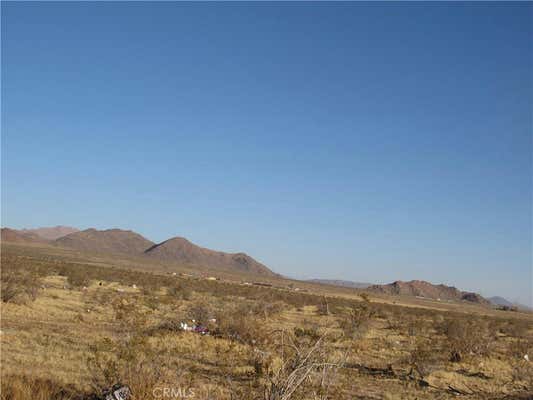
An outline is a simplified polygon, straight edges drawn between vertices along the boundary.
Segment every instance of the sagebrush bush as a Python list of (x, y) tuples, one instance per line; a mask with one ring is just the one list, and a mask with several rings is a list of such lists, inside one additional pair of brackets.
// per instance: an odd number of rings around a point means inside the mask
[(519, 359), (523, 359), (526, 354), (533, 360), (533, 338), (520, 338), (513, 340), (509, 346), (509, 351), (512, 357)]
[(34, 301), (37, 297), (40, 288), (42, 284), (39, 276), (35, 273), (31, 271), (17, 270), (3, 266), (1, 273), (1, 298), (3, 302), (13, 302), (24, 303), (28, 301)]
[(90, 279), (85, 269), (81, 268), (73, 268), (67, 265), (63, 265), (58, 268), (57, 274), (61, 276), (65, 276), (67, 278), (67, 282), (71, 288), (75, 288), (77, 289), (81, 288), (90, 284)]
[(370, 328), (370, 322), (375, 313), (374, 310), (373, 305), (367, 302), (364, 302), (357, 305), (354, 305), (347, 313), (343, 315), (339, 321), (339, 325), (346, 337), (353, 339), (358, 339), (364, 336)]
[(114, 315), (114, 319), (118, 324), (117, 331), (121, 333), (113, 337), (107, 337), (89, 346), (89, 356), (87, 360), (87, 365), (91, 374), (91, 384), (96, 395), (118, 382), (127, 383), (133, 394), (133, 399), (143, 400), (153, 398), (153, 388), (162, 382), (164, 363), (161, 358), (162, 356), (149, 340), (148, 321), (148, 313), (137, 298), (115, 298), (112, 304)]
[(210, 319), (213, 318), (214, 313), (212, 308), (207, 302), (203, 301), (196, 301), (190, 304), (189, 304), (186, 311), (188, 319), (194, 320), (200, 324), (207, 324)]
[(167, 295), (177, 300), (190, 300), (192, 297), (192, 291), (187, 287), (179, 283), (175, 283), (177, 284), (167, 287)]
[(411, 369), (410, 374), (417, 372), (422, 379), (435, 370), (438, 361), (440, 361), (442, 357), (442, 353), (436, 349), (432, 342), (422, 338), (415, 338), (413, 346), (407, 358), (407, 362)]
[(461, 361), (462, 358), (474, 355), (484, 356), (488, 354), (492, 340), (488, 325), (484, 320), (473, 318), (456, 317), (458, 318), (449, 318), (444, 321), (441, 327), (442, 331), (446, 337), (448, 349), (450, 354), (451, 361)]
[(315, 341), (319, 339), (321, 336), (317, 326), (311, 326), (309, 327), (295, 327), (294, 329), (294, 333), (295, 337), (299, 338), (303, 338), (306, 337), (310, 339)]
[(253, 346), (266, 342), (269, 334), (269, 330), (265, 324), (263, 319), (251, 312), (246, 305), (228, 307), (218, 310), (216, 315), (217, 325), (214, 334), (218, 336), (224, 337), (235, 341)]

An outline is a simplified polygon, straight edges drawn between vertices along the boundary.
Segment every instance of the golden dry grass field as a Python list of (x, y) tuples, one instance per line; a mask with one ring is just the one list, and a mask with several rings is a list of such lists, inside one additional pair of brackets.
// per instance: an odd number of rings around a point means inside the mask
[[(2, 243), (1, 373), (1, 399), (94, 399), (100, 397), (103, 390), (119, 382), (130, 386), (134, 399), (190, 398), (199, 399), (457, 399), (533, 399), (533, 365), (523, 357), (527, 354), (533, 360), (533, 316), (527, 313), (498, 311), (488, 308), (417, 299), (365, 296), (362, 291), (274, 278), (269, 281), (272, 287), (256, 286), (242, 283), (254, 278), (227, 274), (214, 281), (204, 278), (213, 271), (197, 274), (194, 267), (149, 263), (144, 260), (89, 255), (56, 248)], [(210, 330), (208, 335), (182, 330), (179, 323), (193, 324), (193, 320)]]

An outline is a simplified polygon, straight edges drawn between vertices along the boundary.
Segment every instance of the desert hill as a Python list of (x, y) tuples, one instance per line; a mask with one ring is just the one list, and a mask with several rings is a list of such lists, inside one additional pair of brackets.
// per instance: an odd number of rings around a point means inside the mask
[(460, 301), (466, 301), (485, 305), (489, 305), (490, 302), (477, 293), (467, 292), (461, 291), (454, 287), (447, 286), (442, 284), (435, 285), (425, 281), (415, 280), (409, 282), (397, 281), (389, 284), (381, 285), (373, 285), (366, 289), (371, 292), (392, 295), (397, 295), (416, 296), (433, 299)]
[(59, 238), (51, 243), (59, 246), (71, 248), (81, 251), (96, 253), (106, 253), (148, 257), (155, 260), (185, 264), (215, 269), (223, 269), (228, 271), (243, 272), (265, 275), (275, 275), (271, 270), (244, 253), (227, 253), (204, 248), (196, 245), (184, 238), (176, 237), (157, 244), (132, 231), (116, 229), (102, 230), (88, 229), (83, 231), (75, 232)]
[(74, 227), (62, 226), (57, 226), (53, 227), (44, 227), (29, 229), (23, 229), (19, 232), (34, 234), (38, 235), (38, 236), (47, 240), (54, 240), (72, 233), (78, 232), (80, 230)]
[(494, 296), (487, 299), (494, 305), (499, 306), (513, 307), (514, 305), (513, 303), (502, 297), (498, 296)]
[(17, 243), (43, 243), (47, 241), (34, 233), (17, 230), (8, 228), (1, 228), (1, 241)]
[(141, 254), (148, 248), (154, 245), (154, 243), (135, 232), (131, 231), (117, 229), (101, 230), (91, 229), (90, 229), (69, 234), (54, 241), (54, 243), (60, 246), (71, 248), (82, 251), (98, 253), (109, 253), (129, 255), (137, 255)]
[(514, 307), (519, 310), (532, 311), (531, 307), (518, 303), (514, 303), (500, 296), (494, 296), (487, 299), (495, 306), (503, 307), (507, 307), (511, 308)]
[(186, 264), (201, 265), (211, 267), (265, 275), (274, 275), (272, 271), (246, 254), (242, 253), (228, 253), (216, 251), (198, 246), (181, 237), (175, 237), (153, 246), (145, 251), (146, 256), (160, 260), (167, 261), (173, 261)]

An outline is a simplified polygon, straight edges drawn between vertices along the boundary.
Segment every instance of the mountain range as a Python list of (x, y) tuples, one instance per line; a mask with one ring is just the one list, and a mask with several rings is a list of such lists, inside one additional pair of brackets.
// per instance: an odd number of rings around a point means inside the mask
[(8, 228), (1, 228), (1, 239), (2, 241), (18, 243), (46, 243), (47, 240), (41, 237), (35, 233), (16, 230)]
[(498, 296), (494, 296), (487, 299), (493, 304), (499, 306), (512, 307), (516, 305), (502, 297)]
[(35, 234), (40, 237), (47, 240), (54, 240), (74, 232), (78, 232), (79, 229), (67, 226), (57, 226), (53, 227), (45, 227), (30, 229), (23, 229), (19, 232), (26, 233)]
[(89, 229), (68, 234), (55, 240), (54, 243), (60, 246), (75, 249), (81, 251), (95, 253), (109, 253), (125, 255), (139, 255), (155, 244), (134, 231), (117, 229), (99, 230), (91, 228)]
[(263, 275), (273, 275), (273, 273), (265, 266), (244, 253), (226, 253), (205, 248), (200, 247), (181, 237), (175, 237), (158, 244), (155, 244), (144, 251), (144, 255), (157, 259), (167, 261), (176, 261), (186, 264), (199, 264), (217, 268), (237, 270), (241, 272), (248, 272)]
[[(117, 229), (98, 230), (92, 228), (81, 231), (73, 227), (61, 226), (18, 230), (7, 228), (1, 228), (1, 241), (29, 244), (46, 244), (91, 253), (104, 253), (138, 257), (145, 257), (153, 260), (221, 270), (229, 272), (242, 272), (269, 277), (280, 276), (273, 272), (266, 266), (244, 253), (230, 253), (208, 249), (197, 245), (182, 237), (174, 237), (159, 243), (154, 242), (133, 231)], [(308, 282), (360, 289), (380, 294), (413, 296), (446, 301), (463, 301), (485, 305), (513, 306), (514, 304), (500, 297), (494, 297), (488, 300), (476, 293), (462, 291), (454, 287), (447, 286), (442, 284), (436, 285), (425, 281), (415, 280), (407, 282), (397, 281), (388, 284), (380, 285), (342, 280), (322, 279), (313, 279)]]
[(454, 287), (447, 286), (442, 284), (435, 285), (425, 281), (416, 280), (406, 282), (400, 281), (396, 281), (392, 283), (383, 285), (373, 285), (365, 289), (368, 291), (376, 293), (392, 295), (400, 295), (420, 297), (439, 300), (465, 301), (489, 306), (490, 302), (477, 293), (461, 291)]
[(68, 227), (57, 227), (53, 228), (45, 228), (16, 230), (8, 228), (1, 228), (1, 241), (21, 243), (44, 243), (90, 253), (103, 253), (130, 256), (145, 257), (160, 261), (191, 265), (236, 272), (245, 272), (267, 276), (277, 276), (269, 268), (244, 253), (228, 253), (204, 248), (192, 243), (185, 238), (175, 237), (159, 243), (155, 243), (132, 231), (119, 229), (97, 230), (92, 228), (81, 231)]
[(487, 299), (492, 303), (492, 304), (496, 306), (512, 308), (515, 307), (519, 310), (531, 310), (531, 307), (518, 303), (514, 303), (500, 296), (494, 296)]

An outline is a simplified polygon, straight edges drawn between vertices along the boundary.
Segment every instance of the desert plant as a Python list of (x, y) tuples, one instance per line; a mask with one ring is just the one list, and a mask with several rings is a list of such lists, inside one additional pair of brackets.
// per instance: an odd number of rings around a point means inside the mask
[(303, 390), (303, 383), (306, 382), (305, 389), (308, 393), (304, 398), (309, 398), (309, 394), (318, 399), (326, 399), (330, 388), (334, 382), (337, 369), (342, 365), (343, 360), (330, 361), (326, 344), (326, 333), (309, 346), (302, 346), (293, 336), (282, 330), (277, 332), (278, 341), (276, 354), (272, 355), (265, 361), (266, 379), (263, 383), (263, 400), (287, 400), (292, 398), (297, 392)]
[(67, 282), (71, 287), (76, 288), (80, 288), (88, 286), (90, 284), (90, 280), (88, 276), (85, 275), (82, 271), (70, 270), (70, 273), (68, 273), (67, 278)]
[(472, 318), (469, 319), (457, 317), (455, 318), (449, 318), (444, 321), (441, 329), (446, 337), (451, 361), (461, 361), (465, 356), (478, 355), (486, 355), (488, 354), (491, 341), (488, 327), (485, 321)]
[(406, 335), (411, 337), (415, 337), (422, 336), (427, 330), (423, 319), (415, 316), (405, 317), (403, 322), (402, 327)]
[(190, 300), (192, 296), (192, 291), (188, 288), (178, 283), (167, 288), (167, 295), (175, 299), (180, 300)]
[(314, 326), (310, 326), (312, 327), (295, 327), (294, 330), (294, 335), (299, 338), (303, 338), (307, 337), (311, 340), (318, 340), (321, 336), (318, 330), (318, 327)]
[(18, 302), (22, 303), (28, 301), (34, 301), (37, 297), (39, 289), (41, 285), (41, 281), (38, 275), (30, 271), (25, 271), (23, 270), (19, 271), (9, 268), (2, 268), (1, 279), (1, 286), (0, 291), (2, 302)]
[(323, 296), (321, 301), (318, 305), (317, 307), (317, 311), (319, 315), (329, 315), (330, 313), (330, 308), (328, 300), (326, 296)]
[(368, 303), (370, 302), (370, 297), (368, 293), (364, 292), (363, 292), (359, 295), (363, 300), (364, 301)]
[(371, 304), (365, 302), (354, 306), (339, 320), (339, 325), (346, 337), (354, 339), (360, 338), (366, 334), (370, 326), (370, 322), (374, 315), (374, 311)]
[[(522, 390), (527, 390), (531, 395), (531, 388), (533, 388), (533, 364), (529, 361), (522, 359), (512, 360), (511, 366), (512, 370), (511, 371), (512, 381), (516, 384), (520, 386)], [(529, 399), (530, 397), (526, 397)]]
[(409, 376), (414, 376), (415, 371), (419, 376), (422, 380), (423, 379), (432, 372), (435, 368), (437, 361), (439, 361), (441, 354), (431, 343), (421, 338), (415, 338), (414, 341), (413, 346), (407, 358), (408, 365), (410, 366)]
[(246, 311), (247, 306), (234, 306), (232, 307), (226, 307), (218, 311), (216, 315), (217, 325), (214, 331), (215, 335), (227, 338), (234, 341), (246, 344), (254, 347), (261, 343), (265, 342), (268, 336), (268, 331), (263, 321), (253, 313)]
[(124, 340), (113, 340), (108, 338), (90, 347), (87, 365), (91, 374), (91, 383), (95, 393), (101, 394), (103, 390), (108, 388), (119, 382), (126, 383), (131, 389), (135, 399), (151, 399), (153, 388), (160, 384), (163, 374), (162, 364), (157, 353), (150, 345), (146, 337), (139, 334), (135, 334)]
[(522, 359), (526, 356), (533, 358), (533, 339), (529, 338), (528, 339), (524, 338), (518, 338), (520, 339), (513, 340), (509, 346), (509, 350), (512, 357), (516, 359)]
[(187, 317), (192, 320), (194, 320), (198, 323), (205, 324), (212, 318), (213, 312), (211, 308), (207, 302), (203, 301), (196, 301), (188, 305), (187, 310)]
[(147, 332), (147, 314), (135, 299), (116, 298), (112, 304), (115, 316), (115, 320), (118, 324), (117, 335), (113, 338), (107, 337), (89, 346), (89, 355), (87, 363), (91, 376), (91, 384), (96, 394), (101, 394), (103, 390), (119, 382), (125, 383), (132, 389), (133, 399), (149, 399), (153, 397), (153, 388), (160, 384), (163, 376), (163, 362), (160, 355), (150, 341)]

